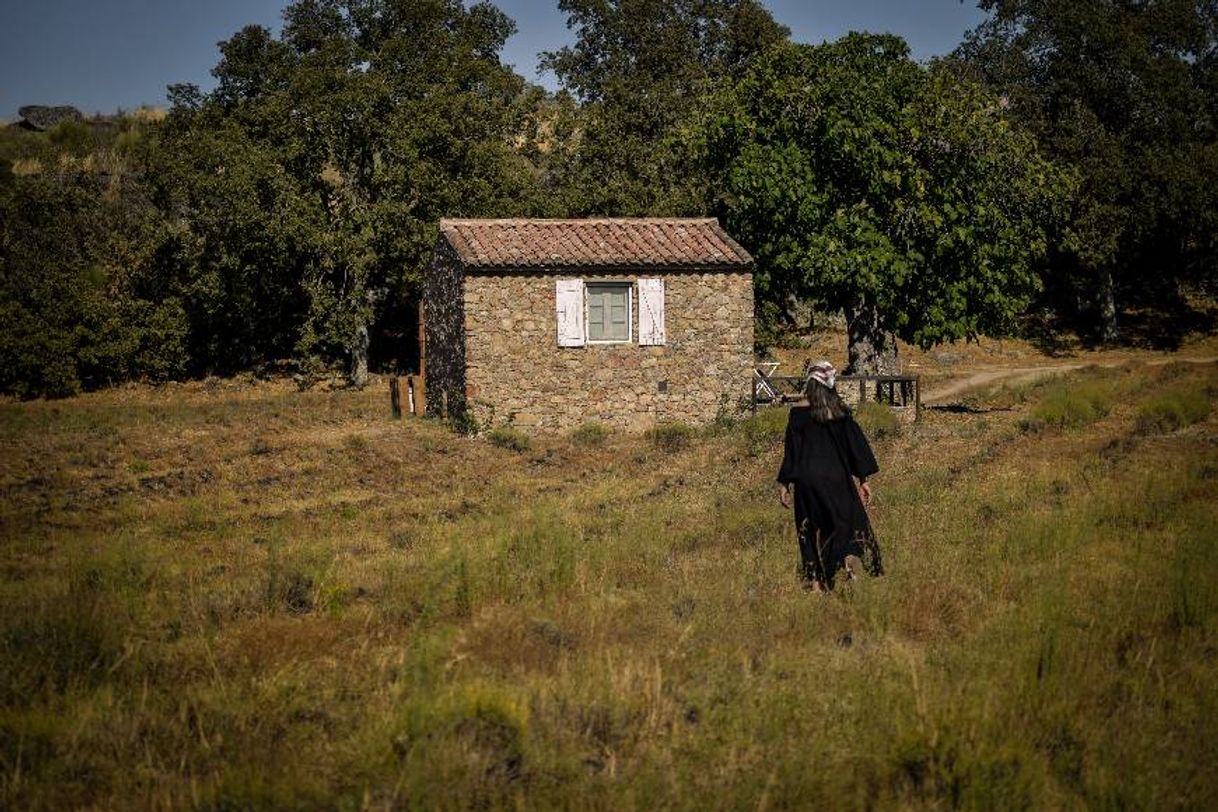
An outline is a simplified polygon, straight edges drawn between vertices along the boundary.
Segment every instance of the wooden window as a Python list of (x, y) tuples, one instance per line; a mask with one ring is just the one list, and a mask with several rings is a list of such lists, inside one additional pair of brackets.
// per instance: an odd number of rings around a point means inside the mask
[(587, 340), (591, 342), (629, 342), (631, 338), (631, 292), (632, 286), (628, 283), (587, 283), (585, 287), (586, 295), (586, 310)]

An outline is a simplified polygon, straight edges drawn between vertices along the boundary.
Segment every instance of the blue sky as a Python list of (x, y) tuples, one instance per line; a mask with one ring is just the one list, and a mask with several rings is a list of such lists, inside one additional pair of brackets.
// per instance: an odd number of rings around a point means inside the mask
[[(0, 120), (15, 119), (18, 106), (26, 104), (71, 104), (90, 114), (164, 103), (166, 84), (191, 81), (208, 89), (212, 84), (210, 70), (218, 60), (217, 43), (248, 23), (258, 23), (277, 29), (283, 0), (0, 0)], [(794, 40), (815, 43), (835, 39), (852, 30), (895, 33), (907, 39), (916, 58), (923, 59), (950, 51), (983, 16), (970, 0), (764, 0), (776, 19), (791, 29)], [(554, 77), (536, 75), (536, 53), (564, 46), (572, 40), (555, 0), (496, 0), (496, 4), (516, 21), (519, 31), (506, 45), (502, 58), (528, 79), (554, 88)]]

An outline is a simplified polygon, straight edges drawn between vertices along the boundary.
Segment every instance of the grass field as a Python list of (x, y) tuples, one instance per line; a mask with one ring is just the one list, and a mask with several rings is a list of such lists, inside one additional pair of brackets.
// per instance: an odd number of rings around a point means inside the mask
[(785, 415), (779, 412), (705, 431), (631, 437), (588, 426), (565, 437), (462, 438), (429, 421), (390, 422), (384, 391), (300, 393), (278, 384), (130, 388), (63, 401), (0, 405), (0, 808), (694, 808), (1213, 808), (1218, 791), (1218, 449), (1218, 366), (1090, 370), (1018, 389), (994, 389), (875, 444), (881, 467), (873, 516), (890, 574), (823, 597), (799, 589), (793, 528), (773, 485)]

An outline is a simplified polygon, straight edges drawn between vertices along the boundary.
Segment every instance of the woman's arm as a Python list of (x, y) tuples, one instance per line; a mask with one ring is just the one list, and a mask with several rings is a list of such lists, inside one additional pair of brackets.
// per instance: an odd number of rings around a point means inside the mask
[(867, 438), (852, 417), (845, 420), (845, 448), (852, 474), (859, 479), (861, 485), (867, 478), (878, 472), (879, 468)]

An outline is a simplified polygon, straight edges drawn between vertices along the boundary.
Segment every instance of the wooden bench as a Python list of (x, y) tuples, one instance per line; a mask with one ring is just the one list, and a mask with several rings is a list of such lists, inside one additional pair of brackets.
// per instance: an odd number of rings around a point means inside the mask
[[(838, 376), (836, 386), (839, 393), (848, 404), (855, 407), (868, 400), (884, 403), (907, 414), (911, 408), (914, 420), (920, 419), (921, 405), (920, 380), (918, 376), (882, 375), (864, 375)], [(754, 412), (758, 406), (778, 405), (796, 402), (803, 399), (806, 378), (802, 376), (781, 376), (770, 374), (760, 367), (754, 370), (752, 403)]]

